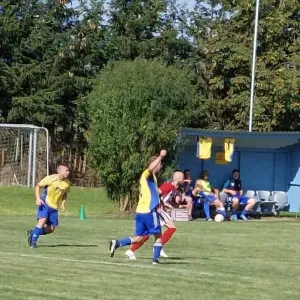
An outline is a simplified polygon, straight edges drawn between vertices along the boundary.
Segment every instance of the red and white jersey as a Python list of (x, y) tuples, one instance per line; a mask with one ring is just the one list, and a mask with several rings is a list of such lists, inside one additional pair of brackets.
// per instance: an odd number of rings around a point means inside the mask
[(166, 182), (159, 186), (159, 190), (160, 198), (161, 199), (163, 203), (171, 203), (173, 198), (174, 193), (176, 190), (176, 189), (173, 182)]
[(165, 196), (170, 193), (176, 190), (176, 189), (173, 182), (166, 182), (159, 186), (160, 194), (160, 196), (164, 197)]

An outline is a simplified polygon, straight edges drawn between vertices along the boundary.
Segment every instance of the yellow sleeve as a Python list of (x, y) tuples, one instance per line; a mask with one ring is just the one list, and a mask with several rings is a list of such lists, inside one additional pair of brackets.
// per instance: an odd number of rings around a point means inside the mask
[(68, 180), (67, 182), (67, 187), (65, 191), (66, 193), (70, 193), (70, 186), (71, 184)]
[(147, 178), (152, 174), (152, 173), (147, 169), (143, 171), (142, 176), (142, 177)]
[(38, 184), (38, 186), (42, 188), (48, 186), (53, 182), (53, 178), (51, 176), (47, 176), (43, 178)]

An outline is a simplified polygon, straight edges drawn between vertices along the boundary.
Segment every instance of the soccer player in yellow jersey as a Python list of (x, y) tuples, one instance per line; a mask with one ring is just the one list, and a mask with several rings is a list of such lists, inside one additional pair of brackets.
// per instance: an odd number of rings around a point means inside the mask
[(206, 218), (207, 221), (212, 221), (212, 219), (210, 215), (210, 205), (215, 205), (217, 214), (220, 214), (226, 217), (226, 213), (223, 202), (219, 199), (218, 192), (211, 184), (208, 180), (209, 175), (208, 171), (204, 170), (201, 173), (200, 178), (195, 182), (195, 186), (192, 192), (192, 195), (197, 199), (200, 195), (203, 199), (203, 205), (204, 211)]
[[(37, 209), (37, 224), (33, 230), (28, 231), (28, 243), (31, 248), (36, 248), (36, 243), (40, 235), (44, 235), (49, 234), (54, 232), (56, 226), (58, 226), (58, 212), (59, 206), (63, 212), (64, 210), (65, 212), (67, 195), (70, 191), (70, 181), (66, 178), (68, 178), (70, 172), (68, 167), (63, 164), (59, 164), (57, 168), (57, 174), (47, 176), (38, 183), (35, 188), (35, 194)], [(44, 190), (41, 196), (40, 191), (41, 187)]]
[(161, 233), (161, 227), (159, 217), (160, 207), (159, 209), (160, 200), (157, 183), (156, 174), (160, 171), (162, 166), (161, 163), (162, 159), (166, 156), (167, 152), (166, 150), (161, 150), (159, 156), (153, 156), (148, 160), (147, 169), (142, 174), (140, 180), (140, 191), (139, 200), (135, 216), (135, 238), (128, 237), (117, 240), (111, 240), (108, 251), (112, 258), (117, 248), (127, 246), (133, 244), (142, 242), (144, 236), (150, 235), (154, 235), (155, 239), (153, 250), (153, 264), (157, 264), (159, 263), (158, 259), (162, 248)]

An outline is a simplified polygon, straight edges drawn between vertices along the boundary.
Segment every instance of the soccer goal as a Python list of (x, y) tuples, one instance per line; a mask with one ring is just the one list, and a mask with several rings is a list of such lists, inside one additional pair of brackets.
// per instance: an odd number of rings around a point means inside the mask
[(49, 137), (47, 129), (42, 127), (38, 127), (33, 125), (5, 124), (0, 124), (0, 185), (20, 185), (30, 187), (34, 187), (37, 181), (49, 174)]

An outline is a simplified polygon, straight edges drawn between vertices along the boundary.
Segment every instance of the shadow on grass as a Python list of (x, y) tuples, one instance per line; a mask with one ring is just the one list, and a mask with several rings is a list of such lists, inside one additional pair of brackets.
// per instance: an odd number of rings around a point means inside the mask
[[(172, 257), (170, 256), (167, 258), (160, 257), (160, 260), (164, 261), (169, 260), (176, 260), (174, 261), (186, 260), (186, 258), (178, 257)], [(149, 255), (148, 257), (146, 256), (141, 256), (143, 257), (138, 257), (138, 260), (149, 260)]]
[(77, 244), (55, 244), (53, 245), (39, 245), (39, 248), (43, 248), (41, 247), (48, 248), (65, 247), (74, 247), (83, 248), (98, 247), (97, 245), (85, 245), (81, 244), (83, 245)]
[(177, 261), (181, 260), (185, 260), (185, 258), (179, 257), (175, 257), (169, 256), (168, 259), (173, 260), (179, 260)]
[(189, 263), (185, 261), (186, 262), (182, 261), (172, 261), (160, 260), (162, 266), (163, 265), (188, 265)]
[[(160, 261), (162, 265), (178, 265), (182, 264), (185, 265), (190, 264), (185, 258), (179, 257), (169, 257), (167, 258), (160, 258), (159, 261)], [(149, 261), (149, 257), (142, 257), (138, 260)]]

